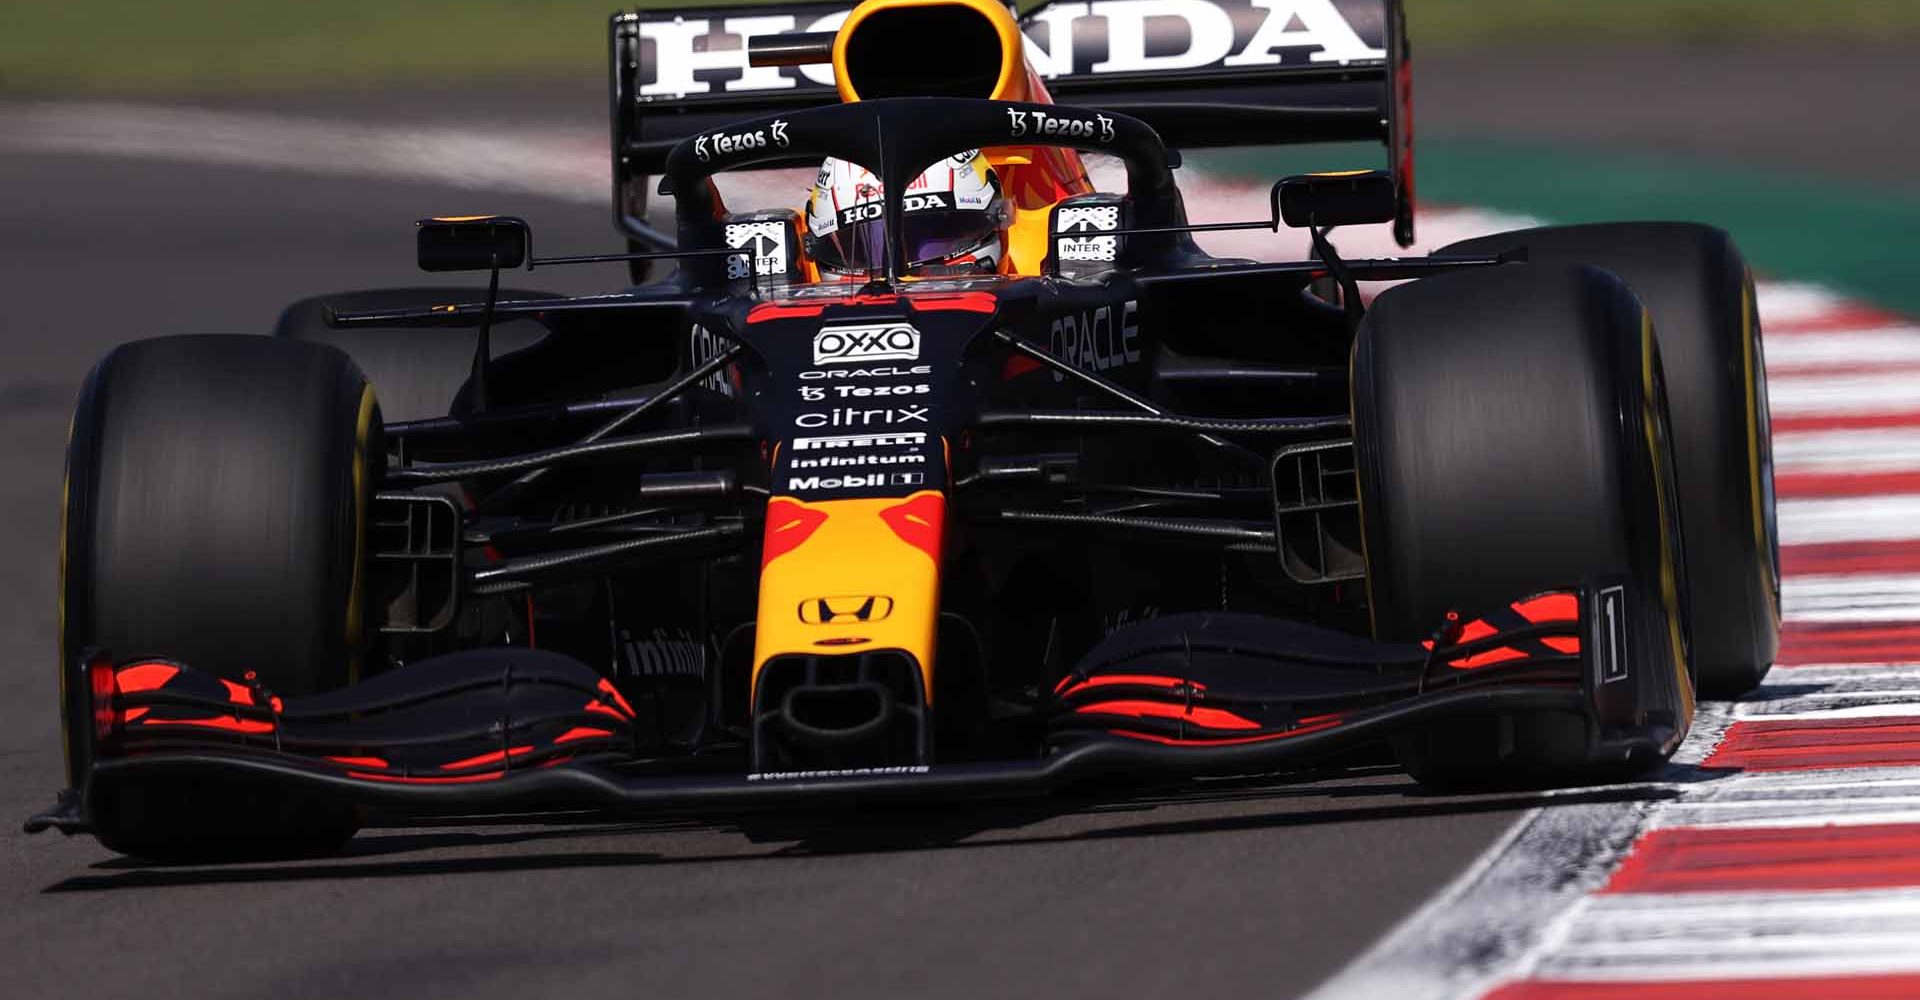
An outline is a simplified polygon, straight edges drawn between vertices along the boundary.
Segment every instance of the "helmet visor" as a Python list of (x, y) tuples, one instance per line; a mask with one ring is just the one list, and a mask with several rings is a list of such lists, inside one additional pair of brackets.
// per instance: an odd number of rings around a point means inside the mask
[[(997, 231), (989, 212), (965, 210), (923, 210), (904, 214), (902, 248), (910, 265), (951, 263), (990, 241)], [(812, 251), (817, 263), (831, 270), (848, 273), (862, 273), (883, 268), (885, 264), (885, 232), (883, 219), (874, 218), (852, 223), (842, 223), (833, 233), (814, 239)]]
[(934, 210), (906, 214), (904, 222), (903, 246), (908, 265), (968, 263), (973, 251), (990, 241), (998, 231), (989, 212), (961, 210)]

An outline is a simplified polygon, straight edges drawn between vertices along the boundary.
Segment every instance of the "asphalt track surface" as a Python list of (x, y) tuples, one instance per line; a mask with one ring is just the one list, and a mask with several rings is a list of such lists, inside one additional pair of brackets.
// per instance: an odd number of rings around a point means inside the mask
[[(426, 185), (75, 156), (6, 154), (0, 170), (0, 500), (7, 556), (0, 567), (0, 820), (0, 937), (8, 995), (230, 997), (669, 995), (899, 996), (1296, 995), (1337, 969), (1484, 851), (1530, 800), (1427, 797), (1394, 773), (1369, 770), (1234, 783), (1121, 802), (1075, 801), (1047, 807), (803, 817), (745, 828), (667, 824), (390, 828), (364, 832), (346, 856), (312, 863), (157, 869), (114, 858), (87, 838), (22, 837), (12, 821), (47, 804), (60, 779), (54, 696), (56, 507), (68, 409), (84, 370), (113, 344), (136, 337), (198, 331), (266, 331), (283, 303), (316, 292), (422, 280), (410, 267), (411, 220), (427, 213), (474, 208), (476, 196)], [(603, 209), (517, 197), (513, 207), (537, 218), (544, 248), (604, 246), (610, 234)], [(1798, 116), (1801, 142), (1752, 126), (1719, 130), (1726, 151), (1807, 148), (1827, 124)], [(556, 291), (603, 290), (619, 276), (574, 270), (537, 276)], [(1463, 85), (1422, 123), (1445, 125), (1483, 92)], [(428, 115), (426, 103), (396, 100), (376, 109), (379, 117)], [(1514, 110), (1511, 130), (1544, 127)]]
[[(199, 331), (266, 331), (284, 302), (321, 291), (420, 280), (410, 265), (411, 219), (476, 200), (423, 186), (71, 157), (10, 155), (0, 163), (0, 221), (5, 371), (0, 377), (0, 515), (12, 556), (0, 564), (0, 651), (0, 839), (0, 933), (10, 995), (254, 997), (515, 997), (606, 994), (803, 996), (1164, 995), (1200, 990), (1287, 996), (1312, 986), (1434, 891), (1508, 826), (1522, 801), (1430, 798), (1393, 773), (1236, 785), (1138, 802), (1068, 804), (1056, 810), (977, 810), (823, 817), (752, 829), (662, 826), (381, 829), (362, 834), (347, 857), (315, 863), (162, 870), (115, 859), (87, 838), (23, 837), (13, 823), (48, 803), (60, 780), (54, 673), (57, 504), (70, 399), (88, 366), (113, 344), (138, 336)], [(526, 203), (546, 248), (604, 246), (605, 214), (575, 205)], [(557, 290), (593, 290), (619, 275), (536, 274)]]

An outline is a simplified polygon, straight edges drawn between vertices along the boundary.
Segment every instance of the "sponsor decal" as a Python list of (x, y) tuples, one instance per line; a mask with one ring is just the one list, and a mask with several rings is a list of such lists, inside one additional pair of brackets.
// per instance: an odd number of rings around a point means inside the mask
[(706, 648), (688, 629), (653, 628), (647, 637), (635, 639), (626, 628), (619, 631), (620, 644), (627, 673), (637, 677), (704, 677), (706, 673)]
[(797, 437), (792, 440), (793, 451), (853, 449), (888, 447), (919, 447), (925, 444), (928, 435), (923, 432), (905, 432), (901, 433), (845, 435), (821, 437)]
[(1083, 238), (1065, 237), (1059, 238), (1056, 242), (1057, 259), (1062, 262), (1088, 261), (1097, 262), (1114, 262), (1117, 258), (1117, 236), (1096, 236)]
[(931, 768), (927, 765), (898, 765), (809, 771), (765, 772), (755, 773), (747, 775), (747, 781), (777, 781), (897, 775), (917, 775), (930, 773)]
[(1061, 233), (1080, 232), (1110, 232), (1119, 229), (1119, 207), (1115, 205), (1095, 205), (1078, 207), (1061, 207), (1056, 210), (1055, 219), (1056, 230)]
[(1054, 216), (1056, 259), (1061, 262), (1087, 261), (1112, 263), (1117, 257), (1119, 237), (1096, 235), (1103, 232), (1112, 232), (1120, 228), (1120, 209), (1114, 205), (1057, 208)]
[[(1211, 71), (1224, 75), (1245, 67), (1336, 65), (1385, 61), (1385, 41), (1378, 0), (1095, 0), (1046, 4), (1022, 20), (1027, 60), (1045, 80), (1073, 75)], [(670, 18), (640, 21), (639, 101), (721, 92), (833, 88), (832, 66), (824, 64), (790, 68), (749, 66), (747, 47), (749, 38), (786, 32), (827, 32), (837, 30), (849, 11), (841, 9), (821, 16), (768, 13), (720, 19)]]
[(1059, 137), (1087, 139), (1105, 143), (1111, 142), (1115, 138), (1114, 118), (1103, 114), (1095, 114), (1093, 121), (1076, 116), (1013, 108), (1007, 108), (1010, 121), (1009, 135), (1013, 137)]
[(842, 476), (797, 476), (788, 478), (787, 492), (795, 493), (825, 490), (873, 488), (896, 486), (924, 486), (924, 473), (882, 473), (854, 474)]
[(914, 423), (926, 425), (931, 408), (924, 406), (866, 408), (838, 407), (822, 412), (801, 413), (795, 420), (795, 426), (810, 430), (832, 427), (860, 427)]
[(827, 327), (816, 333), (813, 342), (813, 363), (817, 365), (856, 363), (885, 360), (918, 360), (921, 338), (920, 332), (909, 324), (896, 322), (890, 323)]
[(931, 365), (918, 365), (910, 367), (882, 366), (870, 368), (848, 369), (828, 369), (806, 370), (799, 373), (798, 377), (803, 380), (815, 381), (820, 380), (924, 376), (931, 374)]
[[(1050, 327), (1049, 351), (1085, 371), (1098, 373), (1141, 360), (1142, 353), (1138, 345), (1138, 328), (1135, 318), (1137, 302), (1129, 301), (1121, 305), (1117, 319), (1114, 307), (1108, 306), (1055, 318)], [(1065, 376), (1056, 371), (1053, 376), (1056, 382), (1063, 381)]]
[(899, 384), (872, 386), (844, 385), (820, 386), (800, 386), (799, 391), (802, 399), (808, 401), (819, 401), (831, 398), (836, 399), (917, 395), (930, 394), (931, 388), (928, 384)]
[[(787, 228), (785, 223), (778, 221), (745, 222), (725, 225), (724, 237), (727, 248), (751, 251), (752, 274), (763, 276), (785, 275), (788, 271)], [(748, 259), (744, 256), (727, 257), (727, 276), (731, 279), (748, 277)]]
[(880, 465), (915, 465), (924, 463), (925, 457), (916, 453), (884, 454), (870, 454), (862, 453), (850, 455), (830, 455), (814, 458), (795, 458), (790, 460), (790, 468), (795, 469), (837, 468)]
[[(954, 208), (949, 193), (931, 192), (923, 194), (905, 194), (902, 200), (903, 212), (910, 213), (937, 209), (942, 210)], [(883, 217), (884, 206), (882, 201), (863, 202), (842, 210), (838, 216), (838, 226), (843, 227), (866, 221), (878, 220)], [(867, 188), (863, 186), (855, 195), (860, 198), (880, 198), (879, 187)], [(924, 174), (916, 180), (924, 178)]]
[(894, 606), (893, 598), (883, 595), (858, 595), (807, 599), (798, 605), (798, 617), (805, 624), (845, 624), (878, 622), (888, 619)]
[(694, 153), (701, 162), (710, 162), (714, 155), (727, 155), (761, 149), (786, 147), (791, 144), (787, 132), (788, 122), (776, 119), (768, 127), (738, 132), (715, 132), (697, 136), (694, 142)]
[(841, 211), (839, 215), (839, 226), (844, 227), (863, 222), (881, 219), (884, 209), (883, 203), (877, 201), (853, 206)]
[[(689, 337), (689, 357), (691, 366), (698, 367), (727, 350), (734, 348), (737, 344), (733, 339), (710, 331), (700, 325), (696, 324), (691, 327)], [(731, 398), (737, 397), (737, 389), (727, 375), (727, 368), (723, 368), (700, 380), (699, 386)]]

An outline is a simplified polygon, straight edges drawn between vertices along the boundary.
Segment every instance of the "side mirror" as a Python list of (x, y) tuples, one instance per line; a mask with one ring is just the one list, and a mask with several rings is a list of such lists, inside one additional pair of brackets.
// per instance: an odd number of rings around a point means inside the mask
[(1368, 170), (1304, 175), (1285, 178), (1279, 185), (1279, 213), (1289, 227), (1314, 228), (1393, 222), (1397, 214), (1396, 190), (1392, 176), (1387, 171)]
[(529, 226), (522, 218), (508, 216), (469, 216), (419, 220), (417, 224), (417, 257), (419, 268), (429, 272), (468, 271), (519, 268), (529, 255), (531, 239)]

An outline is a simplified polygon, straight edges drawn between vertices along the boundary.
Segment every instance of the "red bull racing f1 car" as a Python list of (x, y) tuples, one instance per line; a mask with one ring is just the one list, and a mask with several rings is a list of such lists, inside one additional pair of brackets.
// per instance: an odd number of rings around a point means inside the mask
[[(61, 680), (69, 789), (28, 827), (88, 833), (135, 856), (219, 858), (332, 850), (372, 815), (502, 815), (559, 809), (697, 815), (802, 805), (1040, 795), (1073, 783), (1281, 771), (1358, 748), (1387, 747), (1416, 779), (1439, 788), (1608, 779), (1657, 766), (1687, 732), (1697, 690), (1726, 695), (1755, 685), (1776, 651), (1778, 596), (1766, 400), (1751, 276), (1724, 233), (1680, 222), (1537, 229), (1467, 242), (1421, 258), (1342, 259), (1328, 231), (1383, 223), (1409, 246), (1414, 222), (1410, 63), (1398, 0), (1149, 0), (1040, 7), (1018, 19), (992, 0), (868, 0), (849, 11), (834, 5), (621, 14), (612, 20), (615, 215), (627, 252), (540, 258), (524, 221), (503, 215), (420, 222), (421, 267), (487, 273), (483, 290), (391, 289), (321, 296), (289, 307), (274, 336), (171, 336), (118, 347), (88, 376), (74, 420), (64, 501)], [(1385, 167), (1281, 179), (1264, 219), (1195, 226), (1176, 183), (1183, 149), (1364, 140), (1383, 144)], [(625, 262), (634, 286), (585, 298), (500, 288), (503, 269)], [(1208, 256), (1195, 231), (1305, 229), (1309, 259), (1276, 263)], [(746, 170), (818, 171), (805, 206), (729, 205), (719, 191)], [(1125, 170), (1114, 191), (1089, 181), (1090, 154)]]

